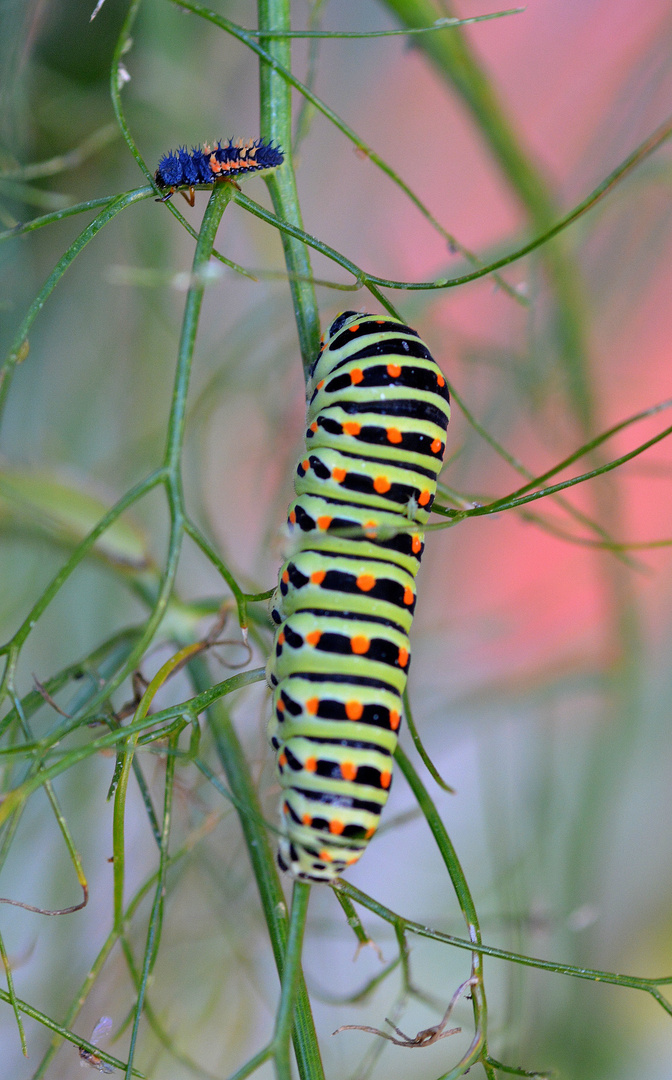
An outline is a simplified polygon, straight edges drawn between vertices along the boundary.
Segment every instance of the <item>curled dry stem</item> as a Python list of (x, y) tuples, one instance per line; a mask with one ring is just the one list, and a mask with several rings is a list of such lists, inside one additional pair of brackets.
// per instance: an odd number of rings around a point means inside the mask
[(344, 1025), (336, 1029), (333, 1033), (334, 1035), (345, 1030), (360, 1030), (373, 1034), (390, 1041), (396, 1045), (411, 1048), (420, 1048), (432, 1045), (441, 1039), (451, 1036), (461, 1031), (460, 1027), (444, 1030), (455, 1005), (466, 989), (477, 984), (478, 978), (473, 976), (458, 987), (453, 996), (440, 1023), (419, 1031), (414, 1037), (407, 1036), (386, 1017), (386, 1021), (399, 1038), (379, 1029), (362, 1025)]

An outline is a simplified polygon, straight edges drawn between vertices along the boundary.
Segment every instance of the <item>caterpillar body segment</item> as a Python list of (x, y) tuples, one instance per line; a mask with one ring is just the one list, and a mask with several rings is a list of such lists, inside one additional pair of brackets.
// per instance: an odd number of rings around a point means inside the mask
[(430, 513), (444, 452), (450, 408), (445, 378), (417, 332), (391, 317), (345, 311), (333, 321), (310, 372), (307, 392), (306, 447), (295, 473), (296, 498), (289, 508), (286, 556), (270, 608), (276, 631), (266, 674), (274, 698), (269, 731), (283, 793), (281, 803), (282, 834), (277, 858), (282, 868), (307, 881), (331, 881), (359, 859), (377, 828), (389, 791), (410, 659), (409, 633), (416, 602), (415, 578), (424, 546), (423, 526)]

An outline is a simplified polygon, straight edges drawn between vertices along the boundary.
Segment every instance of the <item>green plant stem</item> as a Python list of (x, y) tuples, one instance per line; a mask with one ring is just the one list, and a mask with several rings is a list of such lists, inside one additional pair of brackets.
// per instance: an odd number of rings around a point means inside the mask
[(540, 959), (457, 937), (404, 918), (341, 878), (336, 886), (354, 902), (358, 903), (394, 927), (399, 923), (406, 931), (421, 937), (442, 942), (460, 949), (477, 952), (481, 955), (512, 962), (528, 967), (585, 980), (641, 990), (652, 995), (667, 1013), (672, 1017), (672, 1003), (667, 1001), (658, 988), (662, 986), (672, 985), (672, 975), (654, 978), (624, 975), (606, 971)]
[[(160, 941), (167, 869), (169, 861), (168, 856), (168, 847), (172, 814), (172, 802), (174, 786), (176, 759), (175, 754), (169, 754), (166, 759), (166, 773), (164, 789), (164, 811), (162, 823), (158, 877), (147, 933), (143, 963), (138, 990), (126, 1070), (126, 1080), (131, 1080), (133, 1072), (132, 1066), (148, 981), (154, 965)], [(169, 745), (175, 750), (177, 739), (172, 739)]]
[[(261, 137), (280, 146), (285, 156), (284, 164), (268, 176), (266, 181), (277, 216), (302, 230), (302, 220), (292, 161), (292, 136), (291, 87), (280, 74), (260, 58), (260, 101)], [(305, 245), (285, 231), (281, 233), (303, 364), (305, 373), (319, 350), (320, 325), (309, 254)], [(258, 0), (258, 19), (260, 36), (266, 30), (284, 31), (290, 29), (290, 0)], [(268, 53), (287, 70), (291, 70), (291, 42), (280, 37), (266, 40), (262, 36), (261, 41)]]
[[(216, 701), (208, 711), (208, 721), (219, 757), (238, 811), (262, 905), (277, 969), (281, 980), (283, 976), (288, 936), (286, 905), (257, 794), (241, 746), (226, 709), (222, 703)], [(308, 996), (303, 976), (299, 973), (297, 996), (293, 1020), (293, 1042), (299, 1073), (302, 1080), (323, 1080), (324, 1074)], [(189, 669), (196, 689), (202, 691), (210, 685), (208, 667), (200, 656), (190, 662)]]
[[(411, 762), (399, 745), (395, 753), (395, 758), (431, 830), (449, 875), (465, 921), (470, 939), (476, 947), (482, 945), (482, 941), (477, 912), (468, 884), (451, 841), (435, 805), (421, 781)], [(472, 953), (471, 975), (476, 981), (472, 988), (475, 1034), (469, 1049), (458, 1066), (447, 1075), (445, 1080), (457, 1080), (471, 1065), (487, 1056), (487, 1006), (483, 976), (482, 956), (475, 949)], [(494, 1080), (494, 1072), (483, 1062), (486, 1075)]]
[(276, 1075), (278, 1080), (291, 1080), (291, 1069), (289, 1047), (298, 988), (301, 975), (301, 965), (302, 945), (311, 886), (295, 880), (282, 976), (281, 998), (276, 1016), (274, 1039)]

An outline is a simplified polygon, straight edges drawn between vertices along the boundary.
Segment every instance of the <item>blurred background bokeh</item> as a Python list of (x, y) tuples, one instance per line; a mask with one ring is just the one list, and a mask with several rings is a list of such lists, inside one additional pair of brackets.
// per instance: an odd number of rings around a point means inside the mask
[[(565, 506), (548, 501), (430, 533), (420, 576), (410, 693), (424, 745), (456, 795), (432, 788), (474, 894), (486, 943), (548, 959), (650, 977), (672, 973), (672, 595), (669, 547), (613, 552), (594, 545), (598, 533), (567, 510), (570, 505), (620, 543), (672, 538), (672, 457), (665, 441), (621, 469), (569, 493)], [(526, 468), (538, 476), (602, 430), (669, 397), (672, 326), (672, 162), (666, 145), (562, 236), (562, 286), (539, 251), (503, 274), (530, 302), (525, 307), (489, 278), (458, 289), (390, 295), (406, 320), (418, 329), (477, 420)], [(4, 642), (66, 557), (69, 540), (25, 508), (27, 476), (76, 488), (105, 508), (161, 461), (184, 297), (174, 276), (190, 266), (194, 242), (164, 208), (150, 199), (121, 213), (76, 260), (33, 325), (29, 355), (16, 371), (0, 433), (1, 625)], [(183, 472), (189, 507), (247, 588), (268, 589), (277, 573), (279, 534), (303, 426), (302, 375), (291, 303), (277, 233), (232, 204), (217, 235), (219, 250), (259, 276), (256, 282), (226, 271), (208, 288), (197, 343)], [(470, 27), (466, 33), (519, 142), (546, 184), (543, 196), (563, 213), (580, 201), (667, 117), (672, 96), (672, 9), (668, 0), (536, 0), (523, 13)], [(180, 1052), (201, 1065), (201, 1073), (145, 1030), (137, 1064), (150, 1078), (226, 1077), (270, 1037), (277, 994), (275, 971), (235, 813), (192, 767), (178, 771), (174, 843), (195, 842), (170, 878), (161, 954), (150, 993), (151, 1005)], [(145, 182), (114, 124), (108, 86), (111, 56), (127, 5), (109, 0), (91, 24), (92, 0), (14, 0), (0, 14), (0, 209), (2, 229), (67, 205), (133, 188)], [(535, 233), (528, 212), (469, 111), (412, 40), (320, 41), (313, 58), (316, 93), (395, 169), (458, 242), (487, 261)], [(672, 1018), (644, 994), (486, 960), (492, 1051), (500, 1060), (578, 1080), (669, 1080)], [(146, 2), (135, 25), (122, 98), (130, 129), (150, 170), (175, 145), (259, 133), (258, 65), (244, 46), (169, 3)], [(466, 265), (396, 186), (320, 115), (309, 112), (296, 159), (304, 228), (373, 273), (410, 282), (455, 275)], [(56, 786), (91, 884), (91, 903), (79, 914), (50, 919), (4, 906), (2, 927), (19, 997), (60, 1020), (111, 927), (110, 782), (114, 758), (98, 757), (67, 772)], [(315, 888), (304, 956), (328, 1078), (355, 1076), (376, 1040), (356, 1031), (328, 1038), (339, 1023), (381, 1024), (396, 1006), (396, 975), (363, 1004), (338, 1005), (381, 968), (371, 949), (352, 962), (356, 943), (330, 890)], [(462, 936), (465, 926), (429, 833), (398, 776), (381, 834), (349, 879), (410, 919)], [(16, 686), (22, 694), (145, 613), (116, 568), (100, 558), (84, 564), (40, 620), (20, 658)], [(0, 879), (0, 894), (51, 908), (78, 902), (77, 883), (44, 793), (30, 800)], [(91, 213), (6, 241), (0, 249), (0, 341), (6, 349), (34, 295)], [(524, 481), (454, 408), (444, 482), (470, 502), (504, 495)], [(412, 940), (412, 977), (432, 1002), (409, 1001), (400, 1024), (409, 1033), (434, 1023), (468, 970), (468, 953)], [(261, 685), (239, 694), (232, 708), (270, 820), (277, 797), (266, 742), (267, 694)], [(446, 1071), (470, 1041), (470, 1009), (458, 1006), (462, 1035), (417, 1053), (386, 1047), (373, 1076), (430, 1078)], [(102, 1013), (121, 1023), (133, 1001), (128, 973), (118, 948), (105, 967), (76, 1027), (86, 1037)], [(10, 1007), (0, 1009), (2, 1080), (28, 1080), (49, 1043), (49, 1032), (28, 1020), (29, 1059), (23, 1060)], [(325, 29), (365, 30), (398, 26), (384, 2), (320, 4)], [(157, 493), (134, 508), (127, 525), (159, 565), (166, 545), (166, 507)], [(156, 861), (155, 845), (136, 791), (128, 838), (129, 883), (137, 888)], [(220, 577), (188, 544), (178, 573), (181, 598), (226, 597)], [(22, 179), (17, 169), (74, 151), (97, 132), (97, 149), (49, 179)], [(666, 412), (621, 433), (600, 450), (603, 461), (628, 451), (667, 425)], [(342, 308), (372, 308), (369, 296), (317, 288), (323, 325)], [(65, 1044), (49, 1068), (48, 1080), (66, 1080), (78, 1072), (76, 1049)], [(221, 11), (244, 26), (255, 25), (255, 4), (231, 1)], [(390, 928), (364, 918), (388, 961), (396, 954)], [(293, 45), (293, 70), (304, 80), (310, 51), (300, 40)], [(341, 270), (315, 256), (314, 275), (347, 283)], [(161, 757), (146, 757), (146, 773), (160, 791)], [(304, 27), (314, 5), (296, 0), (293, 24)], [(185, 214), (197, 229), (207, 196), (200, 194)], [(245, 193), (270, 206), (263, 181), (252, 179)], [(463, 0), (460, 16), (497, 9)], [(38, 734), (54, 722), (47, 706), (34, 721)], [(574, 341), (567, 346), (567, 303), (572, 305)], [(595, 465), (584, 457), (563, 478)], [(166, 654), (147, 659), (149, 674)]]

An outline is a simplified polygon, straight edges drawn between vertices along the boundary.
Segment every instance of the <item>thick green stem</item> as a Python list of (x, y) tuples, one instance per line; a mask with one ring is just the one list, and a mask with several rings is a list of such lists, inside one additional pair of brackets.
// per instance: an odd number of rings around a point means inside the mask
[[(292, 225), (302, 228), (302, 220), (292, 161), (291, 87), (284, 78), (264, 61), (260, 59), (260, 105), (262, 138), (281, 146), (285, 159), (283, 165), (268, 176), (266, 180), (277, 216)], [(302, 242), (283, 232), (282, 239), (301, 351), (304, 370), (313, 362), (319, 348), (320, 324), (308, 250)], [(269, 30), (280, 31), (290, 29), (290, 0), (258, 0), (258, 22), (260, 31)], [(265, 39), (260, 36), (260, 42), (275, 59), (287, 69), (291, 69), (291, 42), (280, 38)]]

